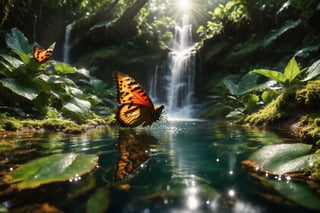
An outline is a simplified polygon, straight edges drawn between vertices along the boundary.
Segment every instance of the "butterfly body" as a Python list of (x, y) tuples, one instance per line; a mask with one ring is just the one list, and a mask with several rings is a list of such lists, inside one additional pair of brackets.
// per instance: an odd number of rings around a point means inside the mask
[(154, 107), (153, 103), (144, 90), (134, 79), (127, 75), (119, 72), (115, 72), (114, 77), (116, 82), (118, 93), (117, 98), (120, 104), (116, 116), (116, 118), (120, 125), (126, 127), (135, 127), (141, 125), (145, 126), (149, 126), (156, 121), (159, 120), (164, 106)]
[(46, 50), (39, 46), (35, 46), (33, 51), (33, 55), (36, 61), (40, 63), (43, 63), (48, 60), (51, 56), (55, 46), (56, 42), (55, 42), (51, 44)]

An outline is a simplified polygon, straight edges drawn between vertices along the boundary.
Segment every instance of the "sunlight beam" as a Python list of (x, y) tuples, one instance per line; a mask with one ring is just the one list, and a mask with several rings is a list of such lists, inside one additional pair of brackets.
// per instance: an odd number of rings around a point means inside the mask
[(190, 0), (178, 0), (178, 8), (184, 12), (188, 11), (190, 9), (191, 5)]

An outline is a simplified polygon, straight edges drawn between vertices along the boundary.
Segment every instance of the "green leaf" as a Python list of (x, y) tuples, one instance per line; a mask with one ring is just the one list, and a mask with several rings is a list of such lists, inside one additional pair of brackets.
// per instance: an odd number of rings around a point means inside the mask
[(57, 73), (64, 74), (76, 73), (77, 72), (76, 69), (68, 64), (63, 63), (59, 63), (54, 65), (54, 69), (55, 69)]
[(232, 78), (236, 77), (234, 75), (230, 75), (224, 78), (223, 79), (222, 81), (223, 83), (229, 91), (229, 92), (231, 95), (235, 95), (238, 94), (238, 85), (235, 84), (232, 79)]
[(14, 53), (18, 55), (23, 62), (25, 64), (29, 64), (30, 63), (30, 59), (31, 59), (29, 55), (30, 54), (28, 54), (21, 52), (17, 51), (13, 51)]
[(237, 120), (243, 117), (244, 117), (244, 113), (243, 113), (239, 111), (233, 111), (231, 112), (227, 115), (226, 116), (227, 119), (230, 120)]
[(29, 100), (33, 100), (38, 96), (39, 92), (39, 91), (34, 88), (28, 86), (20, 82), (15, 79), (11, 78), (4, 78), (0, 79), (0, 84), (2, 84), (2, 86), (10, 90), (14, 93), (25, 98)]
[(41, 74), (36, 77), (38, 79), (40, 79), (45, 82), (49, 84), (59, 84), (70, 85), (74, 86), (76, 84), (70, 79), (62, 76), (56, 75), (51, 75)]
[[(305, 171), (305, 169), (309, 168), (315, 160), (316, 156), (311, 154), (312, 145), (305, 144), (301, 143), (296, 143), (294, 144), (286, 144), (268, 145), (262, 148), (250, 156), (249, 160), (256, 162), (260, 166), (265, 169), (273, 172), (277, 174), (282, 174), (290, 172), (296, 172)], [(320, 155), (317, 155), (318, 158)]]
[(90, 78), (90, 71), (84, 68), (80, 68), (82, 69), (76, 69), (76, 72), (88, 78)]
[(254, 90), (254, 86), (256, 86), (257, 81), (259, 77), (256, 73), (250, 72), (243, 76), (238, 84), (238, 92), (237, 90), (238, 95), (244, 94), (249, 92), (253, 90)]
[(254, 72), (259, 74), (276, 81), (284, 85), (286, 84), (286, 80), (287, 80), (284, 74), (280, 72), (272, 70), (262, 69), (257, 69), (252, 72)]
[(94, 155), (84, 154), (69, 153), (67, 154), (56, 154), (45, 157), (39, 158), (31, 161), (21, 166), (13, 171), (12, 175), (12, 179), (10, 183), (17, 183), (17, 187), (20, 189), (33, 188), (37, 187), (43, 184), (62, 181), (73, 180), (78, 177), (89, 172), (97, 166), (98, 156)]
[(65, 91), (66, 89), (67, 94), (72, 94), (70, 95), (78, 97), (83, 96), (83, 91), (77, 87), (71, 86), (65, 86)]
[(0, 54), (1, 57), (6, 61), (8, 65), (10, 65), (14, 68), (16, 69), (22, 65), (23, 63), (24, 62), (16, 58), (9, 55)]
[(66, 109), (73, 112), (80, 113), (87, 113), (89, 110), (91, 106), (90, 102), (88, 101), (77, 98), (73, 98), (63, 106)]
[(320, 60), (318, 60), (312, 64), (308, 69), (306, 72), (306, 77), (301, 81), (307, 81), (312, 79), (316, 77), (320, 74)]
[(290, 82), (288, 83), (292, 83), (301, 72), (299, 67), (294, 57), (289, 61), (289, 62), (285, 68), (284, 72), (285, 78)]
[(64, 103), (63, 108), (62, 106), (63, 114), (66, 116), (77, 120), (81, 120), (81, 121), (86, 119), (90, 111), (91, 105), (91, 104), (89, 101), (81, 99), (75, 97), (70, 100)]
[(263, 100), (264, 104), (268, 104), (269, 103), (277, 97), (279, 93), (277, 91), (273, 90), (266, 90), (261, 94), (262, 102)]
[(254, 109), (256, 105), (259, 100), (259, 96), (258, 96), (254, 94), (246, 94), (242, 99), (243, 102), (245, 107), (246, 107), (246, 110), (250, 112)]
[(11, 31), (11, 33), (7, 33), (5, 37), (5, 42), (6, 40), (7, 47), (13, 50), (27, 54), (30, 54), (28, 53), (32, 52), (32, 48), (29, 44), (27, 39), (21, 31), (20, 31), (16, 28), (12, 28)]
[(110, 200), (109, 189), (105, 187), (98, 189), (93, 196), (90, 197), (87, 203), (87, 211), (85, 212), (92, 213), (104, 213), (108, 209)]
[(282, 195), (290, 200), (295, 202), (307, 208), (320, 210), (320, 200), (319, 196), (316, 192), (312, 191), (308, 185), (291, 181), (287, 182), (275, 180), (268, 180), (268, 183), (272, 185), (276, 191), (277, 191)]
[(280, 28), (272, 31), (268, 34), (264, 40), (264, 45), (265, 47), (269, 45), (274, 41), (280, 36), (287, 32), (287, 31), (296, 27), (303, 22), (302, 21), (301, 19), (297, 19), (299, 20), (292, 21), (288, 21)]

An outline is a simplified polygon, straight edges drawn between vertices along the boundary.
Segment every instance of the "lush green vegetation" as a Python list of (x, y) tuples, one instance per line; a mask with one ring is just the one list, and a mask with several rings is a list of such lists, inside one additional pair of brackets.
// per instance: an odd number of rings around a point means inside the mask
[[(179, 1), (140, 0), (128, 2), (122, 0), (114, 1), (106, 0), (94, 2), (69, 0), (65, 1), (20, 2), (6, 1), (2, 3), (6, 9), (1, 17), (4, 30), (4, 44), (8, 47), (1, 55), (1, 89), (4, 93), (1, 110), (9, 115), (27, 118), (68, 118), (79, 123), (101, 116), (110, 115), (115, 104), (113, 86), (104, 84), (99, 78), (108, 84), (112, 83), (110, 76), (113, 70), (131, 71), (141, 75), (146, 72), (145, 67), (153, 67), (166, 58), (167, 49), (173, 36), (174, 26), (184, 12), (191, 14), (191, 21), (194, 26), (195, 39), (201, 41), (198, 46), (203, 70), (197, 71), (212, 77), (206, 79), (206, 87), (200, 86), (197, 91), (210, 90), (204, 94), (210, 97), (205, 111), (209, 118), (224, 115), (231, 119), (237, 119), (257, 111), (273, 101), (287, 89), (291, 90), (305, 85), (319, 74), (317, 53), (320, 43), (315, 24), (318, 13), (316, 9), (318, 4), (316, 0), (306, 2), (301, 0), (291, 1), (257, 1), (253, 4), (245, 0), (216, 1), (194, 1), (182, 6)], [(78, 68), (53, 60), (41, 65), (31, 59), (31, 46), (27, 38), (46, 44), (55, 41), (62, 43), (65, 28), (68, 23), (73, 23), (71, 58), (75, 66), (88, 68)], [(22, 33), (17, 30), (9, 31), (11, 25), (18, 26)], [(62, 17), (56, 18), (56, 11), (60, 12)], [(213, 67), (218, 70), (212, 75)], [(25, 21), (23, 17), (32, 17)], [(44, 11), (48, 14), (44, 19)], [(297, 35), (290, 39), (291, 34)], [(54, 30), (54, 34), (47, 32)], [(18, 11), (21, 16), (16, 16)]]
[[(102, 116), (110, 115), (114, 102), (114, 90), (110, 89), (100, 80), (90, 75), (89, 71), (85, 69), (78, 69), (67, 64), (52, 60), (41, 64), (31, 57), (32, 47), (22, 32), (14, 28), (6, 34), (5, 40), (9, 51), (1, 53), (0, 58), (1, 69), (0, 90), (2, 94), (0, 111), (7, 116), (29, 119), (59, 119), (63, 118), (72, 120), (79, 123)], [(19, 129), (17, 126), (8, 124), (5, 119), (1, 119), (1, 124), (4, 129)]]
[[(116, 70), (127, 72), (146, 82), (157, 66), (167, 66), (167, 56), (171, 46), (175, 28), (183, 13), (189, 13), (197, 49), (196, 100), (203, 108), (201, 116), (206, 119), (226, 119), (239, 124), (274, 128), (283, 127), (307, 143), (278, 144), (266, 146), (254, 153), (243, 164), (262, 185), (272, 188), (276, 193), (307, 208), (320, 209), (318, 194), (313, 193), (312, 187), (319, 189), (320, 171), (319, 147), (320, 143), (320, 59), (320, 30), (318, 22), (320, 15), (320, 0), (259, 0), (255, 1), (241, 0), (195, 0), (189, 5), (182, 5), (180, 1), (146, 0), (102, 0), (98, 1), (78, 0), (34, 0), (24, 1), (2, 0), (0, 6), (3, 10), (0, 14), (0, 131), (33, 130), (79, 133), (91, 127), (111, 124), (116, 106), (116, 96), (111, 73)], [(15, 196), (15, 190), (20, 190), (27, 194), (29, 189), (58, 182), (72, 181), (82, 175), (89, 173), (98, 165), (98, 155), (73, 153), (55, 154), (41, 157), (27, 163), (23, 160), (28, 159), (32, 149), (25, 151), (22, 156), (17, 144), (5, 141), (0, 143), (0, 151), (5, 154), (4, 167), (6, 171), (0, 175), (3, 179), (0, 184), (5, 189), (4, 196)], [(96, 206), (100, 206), (101, 212), (105, 212), (109, 204), (109, 185), (95, 191), (87, 203), (88, 212)], [(51, 59), (43, 63), (38, 63), (32, 55), (34, 45), (39, 44), (47, 46), (53, 42), (57, 44)], [(61, 63), (67, 25), (72, 26), (70, 37), (70, 63)], [(95, 186), (93, 176), (88, 175), (88, 183), (79, 183), (90, 187), (80, 187), (79, 194), (92, 191)], [(136, 133), (132, 134), (128, 134), (111, 132), (110, 137), (117, 134), (126, 142), (136, 141)], [(266, 174), (279, 179), (283, 176), (296, 179), (291, 184), (265, 178)], [(307, 182), (315, 185), (300, 187), (300, 181)], [(115, 148), (102, 151), (104, 155), (115, 151)], [(120, 185), (116, 187), (126, 190), (130, 185)], [(0, 210), (6, 211), (7, 207), (0, 203)], [(296, 193), (303, 196), (293, 196), (292, 188), (296, 189)], [(24, 159), (16, 162), (15, 158)], [(12, 172), (12, 167), (19, 167)], [(148, 142), (154, 139), (147, 137)], [(311, 202), (304, 202), (308, 198)]]

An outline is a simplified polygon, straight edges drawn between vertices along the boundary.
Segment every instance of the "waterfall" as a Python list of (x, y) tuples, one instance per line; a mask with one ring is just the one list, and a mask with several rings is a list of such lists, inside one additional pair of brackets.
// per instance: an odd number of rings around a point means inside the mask
[[(168, 54), (167, 67), (157, 67), (150, 82), (150, 94), (152, 98), (164, 104), (166, 113), (169, 119), (188, 119), (193, 118), (193, 97), (195, 77), (195, 51), (192, 42), (192, 27), (189, 23), (189, 15), (184, 15), (179, 26), (175, 26), (175, 31), (172, 51)], [(165, 78), (161, 80), (160, 76)]]
[(65, 36), (63, 50), (63, 62), (66, 63), (70, 63), (69, 55), (70, 49), (70, 36), (72, 31), (73, 25), (73, 23), (71, 23), (67, 25), (65, 31)]

